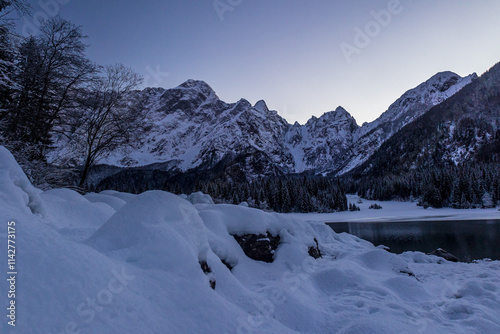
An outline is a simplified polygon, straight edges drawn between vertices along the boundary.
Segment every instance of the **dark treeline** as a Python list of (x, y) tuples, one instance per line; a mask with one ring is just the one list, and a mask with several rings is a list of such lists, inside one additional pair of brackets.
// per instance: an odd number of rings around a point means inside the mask
[(338, 181), (330, 178), (318, 177), (292, 177), (287, 178), (270, 178), (248, 183), (219, 182), (213, 181), (199, 184), (196, 189), (212, 196), (214, 199), (222, 199), (235, 204), (245, 201), (251, 206), (263, 209), (271, 209), (278, 212), (325, 212), (346, 211), (348, 208), (348, 203), (343, 188)]
[(252, 182), (238, 182), (230, 181), (225, 178), (208, 178), (195, 174), (176, 174), (155, 170), (125, 170), (104, 179), (95, 186), (89, 185), (92, 191), (99, 191), (110, 189), (124, 192), (139, 193), (149, 190), (158, 189), (167, 191), (177, 194), (189, 194), (200, 191), (211, 196), (215, 201), (220, 203), (239, 204), (246, 201), (249, 206), (279, 212), (331, 212), (348, 210), (348, 202), (343, 188), (338, 179), (324, 177), (302, 176), (275, 177), (256, 180)]
[(342, 179), (347, 192), (356, 192), (363, 198), (375, 200), (419, 200), (422, 206), (429, 206), (437, 208), (445, 207), (462, 208), (476, 208), (493, 207), (500, 199), (500, 164), (477, 163), (479, 164), (465, 164), (458, 166), (454, 165), (420, 170), (413, 170), (398, 175), (388, 174), (376, 177), (370, 176), (347, 176)]

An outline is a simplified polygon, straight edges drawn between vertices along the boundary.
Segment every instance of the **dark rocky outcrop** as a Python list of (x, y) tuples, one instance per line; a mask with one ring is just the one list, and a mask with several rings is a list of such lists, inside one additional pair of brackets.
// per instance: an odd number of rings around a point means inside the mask
[(318, 242), (316, 238), (314, 238), (314, 241), (316, 244), (315, 248), (314, 246), (309, 247), (308, 254), (315, 259), (322, 258), (321, 251), (320, 251)]
[(200, 261), (200, 266), (204, 273), (207, 274), (212, 272), (211, 268), (209, 267), (207, 262), (205, 261)]
[(225, 259), (221, 259), (221, 261), (231, 272), (234, 267), (234, 265), (233, 265), (226, 260)]
[(203, 261), (199, 261), (200, 266), (205, 275), (206, 275), (210, 278), (209, 283), (211, 288), (215, 290), (216, 285), (216, 281), (214, 277), (213, 278), (212, 270), (206, 261), (202, 260)]
[(280, 235), (274, 236), (267, 232), (267, 234), (258, 234), (260, 235), (252, 234), (247, 234), (239, 236), (237, 235), (233, 236), (240, 246), (246, 255), (250, 258), (257, 261), (261, 261), (271, 263), (274, 261), (274, 254), (280, 243)]
[(414, 277), (417, 281), (420, 281), (412, 271), (408, 269), (404, 269), (406, 270), (400, 270), (399, 273), (407, 275), (410, 277)]

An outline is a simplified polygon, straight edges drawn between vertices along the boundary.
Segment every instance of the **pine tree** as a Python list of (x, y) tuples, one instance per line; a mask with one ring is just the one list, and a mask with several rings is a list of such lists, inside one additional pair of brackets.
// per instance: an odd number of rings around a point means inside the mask
[(14, 94), (12, 103), (9, 104), (7, 122), (9, 137), (21, 139), (25, 143), (33, 145), (41, 145), (39, 158), (43, 160), (43, 149), (50, 145), (53, 131), (57, 133), (65, 131), (65, 113), (71, 111), (74, 106), (74, 102), (80, 90), (91, 78), (95, 71), (95, 66), (86, 58), (85, 51), (88, 46), (84, 43), (85, 37), (80, 28), (65, 20), (56, 17), (47, 21), (42, 25), (40, 34), (29, 38), (21, 44), (19, 51), (18, 70), (14, 78), (18, 86)]

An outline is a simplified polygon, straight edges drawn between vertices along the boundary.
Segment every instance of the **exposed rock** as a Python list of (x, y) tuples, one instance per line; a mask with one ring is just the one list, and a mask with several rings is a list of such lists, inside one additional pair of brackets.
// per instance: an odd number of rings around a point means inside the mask
[(459, 262), (458, 258), (452, 254), (440, 248), (438, 248), (438, 249), (430, 253), (427, 254), (437, 256), (443, 258), (448, 261), (455, 262)]
[(208, 265), (206, 261), (201, 261), (199, 262), (201, 267), (201, 268), (205, 274), (211, 273), (212, 271), (210, 267)]
[(398, 271), (402, 274), (405, 274), (409, 276), (409, 277), (413, 277), (418, 281), (420, 281), (413, 272), (408, 269), (404, 269), (406, 270), (402, 270)]
[(320, 251), (318, 242), (316, 238), (314, 238), (314, 240), (316, 244), (316, 246), (311, 246), (308, 251), (308, 254), (312, 257), (316, 259), (321, 258), (322, 258), (321, 251)]
[(280, 235), (272, 236), (268, 231), (266, 235), (262, 234), (257, 235), (253, 234), (248, 234), (240, 236), (236, 235), (233, 236), (238, 243), (241, 247), (245, 254), (250, 258), (254, 260), (270, 263), (274, 262), (274, 254), (280, 243)]
[(232, 265), (224, 259), (221, 259), (221, 261), (230, 271), (235, 267)]
[(216, 281), (212, 273), (212, 269), (211, 269), (206, 261), (202, 260), (203, 261), (199, 261), (200, 266), (203, 271), (210, 279), (209, 283), (211, 288), (215, 290), (216, 282)]

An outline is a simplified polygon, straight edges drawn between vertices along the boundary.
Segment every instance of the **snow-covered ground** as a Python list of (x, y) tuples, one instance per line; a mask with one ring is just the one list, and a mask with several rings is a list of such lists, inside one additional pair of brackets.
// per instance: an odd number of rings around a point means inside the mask
[[(7, 306), (11, 299), (7, 295), (12, 286), (3, 278), (0, 282), (0, 301), (4, 313), (0, 318), (0, 333), (262, 333), (398, 333), (500, 333), (500, 262), (450, 263), (436, 257), (414, 252), (396, 256), (351, 235), (335, 233), (319, 219), (304, 219), (300, 216), (267, 213), (243, 206), (215, 205), (202, 193), (185, 198), (160, 191), (147, 192), (137, 196), (110, 191), (82, 196), (70, 190), (60, 189), (43, 193), (32, 186), (9, 152), (0, 146), (0, 248), (4, 253), (1, 267), (7, 272), (7, 224), (15, 220), (16, 242), (15, 327), (8, 325)], [(246, 256), (231, 234), (261, 234), (266, 232), (281, 236), (281, 242), (274, 255), (274, 263), (255, 261)], [(308, 254), (309, 247), (316, 246), (315, 237), (323, 257), (316, 260)], [(200, 265), (205, 260), (212, 272), (204, 273)], [(231, 271), (221, 260), (232, 266)]]
[[(388, 202), (364, 200), (354, 195), (347, 195), (349, 203), (353, 203), (360, 207), (361, 211), (318, 214), (288, 214), (288, 216), (308, 222), (316, 222), (320, 223), (331, 222), (377, 222), (412, 221), (463, 220), (491, 220), (500, 219), (500, 212), (497, 208), (489, 209), (458, 209), (446, 208), (436, 209), (430, 208), (426, 209), (416, 205), (416, 202), (408, 202), (386, 201)], [(382, 206), (381, 210), (368, 209), (373, 203)], [(360, 199), (363, 203), (357, 203)]]

